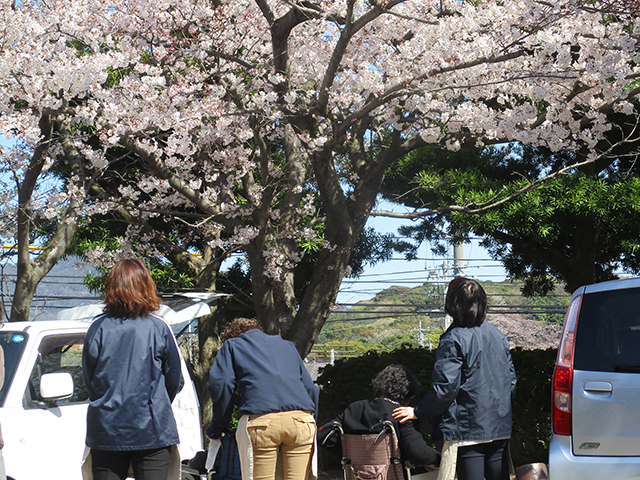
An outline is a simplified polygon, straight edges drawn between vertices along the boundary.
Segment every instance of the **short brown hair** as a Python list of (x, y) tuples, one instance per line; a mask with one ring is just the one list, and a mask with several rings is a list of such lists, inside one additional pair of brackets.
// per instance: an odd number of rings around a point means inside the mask
[(257, 320), (239, 317), (235, 319), (229, 324), (226, 327), (220, 335), (220, 339), (223, 343), (230, 338), (234, 338), (250, 330), (255, 329), (263, 330)]
[(156, 292), (156, 286), (143, 262), (137, 259), (125, 259), (118, 262), (110, 271), (105, 282), (105, 288), (104, 292), (105, 302), (104, 312), (111, 316), (121, 318), (136, 318), (146, 316), (160, 308), (161, 301)]

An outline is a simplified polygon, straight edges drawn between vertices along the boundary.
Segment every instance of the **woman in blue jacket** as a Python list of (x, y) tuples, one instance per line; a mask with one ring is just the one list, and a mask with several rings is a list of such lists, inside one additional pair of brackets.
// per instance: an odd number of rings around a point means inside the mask
[(315, 417), (317, 413), (319, 389), (313, 382), (292, 342), (285, 340), (278, 335), (269, 335), (263, 332), (256, 320), (239, 318), (234, 320), (220, 336), (223, 343), (210, 372), (209, 387), (213, 405), (212, 421), (207, 433), (214, 447), (230, 422), (235, 401), (234, 395), (237, 390), (240, 398), (238, 408), (241, 416), (236, 433), (243, 479), (264, 480), (275, 480), (277, 466), (281, 466), (284, 480), (303, 480), (308, 476), (313, 476), (313, 464), (312, 460), (316, 430)]
[(479, 283), (471, 279), (457, 277), (449, 283), (445, 301), (445, 310), (453, 319), (452, 325), (440, 338), (430, 391), (416, 407), (399, 407), (394, 412), (394, 418), (404, 421), (421, 417), (441, 417), (439, 429), (444, 441), (441, 468), (439, 480), (453, 478), (454, 470), (445, 475), (446, 465), (456, 466), (459, 480), (509, 480), (509, 457), (507, 444), (511, 434), (512, 422), (512, 403), (515, 393), (516, 378), (506, 337), (495, 327), (484, 321), (487, 308), (486, 294)]
[(162, 318), (152, 313), (160, 307), (160, 300), (156, 293), (156, 287), (145, 265), (137, 259), (126, 259), (115, 265), (106, 279), (104, 295), (105, 299), (104, 314), (94, 318), (86, 336), (83, 352), (83, 375), (90, 394), (90, 403), (88, 408), (86, 445), (91, 449), (92, 474), (95, 480), (125, 480), (131, 466), (136, 479), (155, 480), (166, 480), (172, 451), (179, 442), (177, 428), (171, 406), (172, 401), (182, 386), (180, 357), (172, 331)]

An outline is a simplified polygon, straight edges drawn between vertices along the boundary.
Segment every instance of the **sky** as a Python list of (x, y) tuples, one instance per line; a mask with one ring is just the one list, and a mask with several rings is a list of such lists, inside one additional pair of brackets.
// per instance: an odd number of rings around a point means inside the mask
[[(450, 268), (445, 269), (450, 276), (453, 262), (453, 248), (449, 248), (449, 257), (437, 257), (432, 253), (429, 244), (423, 244), (420, 248), (417, 260), (407, 261), (400, 255), (396, 254), (392, 260), (380, 263), (372, 267), (367, 267), (358, 279), (343, 279), (337, 299), (337, 303), (348, 306), (363, 300), (373, 298), (375, 294), (391, 286), (417, 287), (428, 281), (444, 282), (445, 265)], [(465, 276), (476, 278), (481, 281), (486, 280), (497, 282), (504, 280), (506, 276), (505, 270), (500, 263), (491, 259), (485, 249), (480, 246), (478, 239), (464, 245), (464, 256), (466, 267), (464, 272)], [(375, 228), (379, 233), (388, 233), (397, 234), (397, 229), (409, 221), (395, 218), (371, 217), (367, 223), (367, 227)], [(378, 209), (392, 210), (391, 204), (381, 204)]]

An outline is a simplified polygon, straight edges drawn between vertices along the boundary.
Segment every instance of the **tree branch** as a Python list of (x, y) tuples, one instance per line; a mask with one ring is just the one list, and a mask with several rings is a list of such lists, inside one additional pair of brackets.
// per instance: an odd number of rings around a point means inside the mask
[(399, 218), (415, 220), (439, 214), (453, 213), (454, 212), (468, 214), (481, 214), (504, 205), (518, 197), (532, 190), (541, 184), (546, 183), (562, 175), (571, 170), (578, 169), (587, 165), (592, 164), (605, 157), (619, 147), (627, 143), (631, 143), (637, 141), (632, 138), (636, 129), (634, 128), (626, 137), (615, 143), (598, 155), (592, 158), (566, 166), (544, 177), (534, 181), (501, 199), (497, 200), (499, 193), (490, 200), (481, 204), (471, 203), (468, 205), (451, 205), (439, 207), (422, 211), (415, 211), (406, 213), (377, 210), (371, 211), (370, 215), (375, 216), (391, 218)]

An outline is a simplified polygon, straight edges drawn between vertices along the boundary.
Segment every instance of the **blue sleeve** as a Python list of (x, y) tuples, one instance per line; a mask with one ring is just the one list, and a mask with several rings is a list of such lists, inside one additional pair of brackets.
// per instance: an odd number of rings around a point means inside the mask
[(89, 328), (85, 337), (82, 357), (83, 377), (86, 386), (90, 393), (92, 389), (91, 387), (97, 361), (100, 351), (100, 344), (96, 334), (99, 324), (94, 322)]
[(210, 372), (209, 381), (209, 390), (212, 402), (213, 412), (211, 424), (207, 430), (207, 436), (211, 438), (219, 438), (227, 428), (231, 419), (233, 408), (233, 396), (235, 389), (236, 378), (233, 363), (233, 357), (230, 346), (230, 342), (226, 341), (216, 356)]
[(430, 390), (416, 407), (415, 411), (418, 416), (426, 416), (431, 417), (444, 414), (456, 398), (458, 394), (461, 384), (462, 369), (464, 358), (459, 344), (449, 337), (442, 339), (437, 350), (436, 361), (432, 375), (432, 382)]
[(170, 328), (163, 322), (165, 345), (165, 353), (163, 357), (162, 369), (168, 394), (171, 401), (173, 401), (175, 397), (182, 388), (184, 384), (181, 369), (181, 360), (176, 340)]
[(510, 369), (509, 373), (511, 381), (511, 400), (512, 406), (515, 402), (516, 392), (516, 382), (517, 384), (516, 374), (509, 348), (509, 343), (505, 336), (504, 341), (505, 347), (508, 360), (509, 368)]

